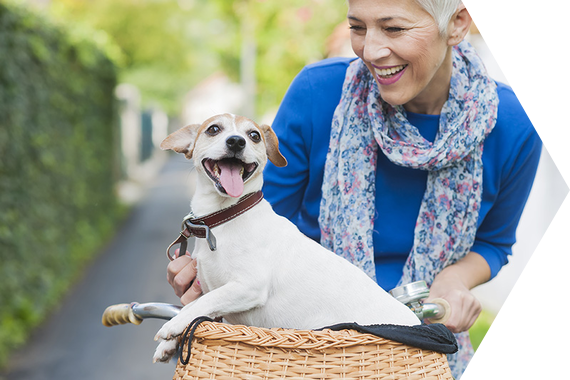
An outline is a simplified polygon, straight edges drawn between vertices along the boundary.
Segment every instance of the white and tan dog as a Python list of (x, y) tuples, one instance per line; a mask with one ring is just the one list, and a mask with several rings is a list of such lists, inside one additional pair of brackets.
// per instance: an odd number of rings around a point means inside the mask
[[(356, 322), (362, 324), (386, 324), (415, 325), (420, 323), (413, 312), (382, 289), (360, 269), (305, 236), (291, 222), (275, 213), (267, 201), (263, 201), (238, 217), (213, 229), (217, 240), (217, 250), (211, 251), (205, 239), (197, 239), (192, 256), (197, 259), (197, 276), (204, 294), (184, 307), (178, 315), (164, 325), (157, 334), (156, 339), (161, 341), (154, 355), (154, 361), (168, 361), (176, 349), (176, 339), (193, 319), (199, 316), (222, 317), (229, 323), (268, 327), (315, 329), (342, 322)], [(241, 196), (259, 191), (263, 185), (262, 172), (268, 159), (277, 166), (286, 166), (286, 161), (279, 151), (277, 137), (268, 125), (259, 125), (246, 118), (229, 114), (224, 114), (210, 118), (201, 125), (190, 125), (175, 132), (162, 141), (161, 148), (174, 150), (193, 160), (198, 174), (196, 190), (191, 202), (194, 215), (207, 215), (237, 203)]]

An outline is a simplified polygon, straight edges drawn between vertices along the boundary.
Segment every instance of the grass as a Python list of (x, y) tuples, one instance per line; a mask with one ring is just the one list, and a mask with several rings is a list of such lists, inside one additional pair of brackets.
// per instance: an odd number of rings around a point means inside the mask
[(494, 320), (495, 315), (490, 312), (483, 310), (474, 325), (470, 328), (469, 332), (472, 344), (475, 351), (476, 351)]

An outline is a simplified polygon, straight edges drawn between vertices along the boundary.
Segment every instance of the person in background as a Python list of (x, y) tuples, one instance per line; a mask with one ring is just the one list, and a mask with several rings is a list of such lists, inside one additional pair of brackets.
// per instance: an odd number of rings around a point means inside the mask
[[(279, 138), (281, 151), (290, 163), (284, 169), (268, 164), (265, 170), (264, 194), (276, 212), (288, 218), (304, 233), (358, 266), (388, 291), (399, 285), (424, 279), (431, 288), (430, 298), (444, 298), (451, 304), (451, 315), (446, 325), (456, 335), (460, 350), (448, 358), (453, 375), (459, 380), (473, 353), (468, 332), (481, 311), (481, 304), (469, 290), (492, 279), (508, 261), (517, 226), (533, 182), (541, 152), (541, 141), (512, 90), (490, 78), (480, 58), (471, 45), (464, 40), (471, 24), (471, 17), (460, 0), (348, 0), (348, 17), (352, 47), (358, 58), (330, 58), (305, 67), (293, 81), (283, 100), (272, 126)], [(168, 265), (168, 280), (184, 305), (201, 294), (199, 284), (189, 285), (196, 274), (195, 265), (187, 255)]]

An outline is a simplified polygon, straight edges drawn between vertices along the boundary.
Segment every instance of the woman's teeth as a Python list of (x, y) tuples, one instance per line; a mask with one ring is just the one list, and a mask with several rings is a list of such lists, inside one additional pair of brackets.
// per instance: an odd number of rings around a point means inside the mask
[(376, 74), (382, 77), (389, 77), (400, 71), (404, 69), (407, 65), (399, 65), (401, 66), (397, 66), (386, 69), (381, 69), (375, 68), (375, 70)]

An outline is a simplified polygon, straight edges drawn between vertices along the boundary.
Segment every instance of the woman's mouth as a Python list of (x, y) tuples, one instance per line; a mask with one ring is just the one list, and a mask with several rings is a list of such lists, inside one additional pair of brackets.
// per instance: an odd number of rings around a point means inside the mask
[(401, 65), (389, 67), (378, 67), (373, 65), (375, 74), (379, 84), (383, 85), (387, 85), (392, 84), (396, 82), (400, 79), (408, 65), (406, 63), (405, 65)]

